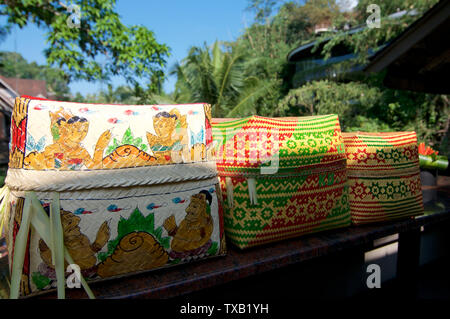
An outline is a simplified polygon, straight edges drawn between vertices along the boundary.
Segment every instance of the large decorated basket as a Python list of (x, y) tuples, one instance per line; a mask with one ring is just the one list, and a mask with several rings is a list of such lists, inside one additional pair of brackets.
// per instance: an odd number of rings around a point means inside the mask
[(423, 214), (423, 209), (418, 150), (416, 132), (373, 133), (357, 132), (355, 133), (343, 133), (346, 150), (349, 185), (349, 200), (353, 224), (363, 224), (373, 222), (379, 222)]
[(71, 270), (78, 268), (83, 286), (92, 295), (88, 285), (90, 281), (112, 278), (225, 254), (221, 206), (218, 200), (219, 187), (216, 168), (211, 156), (210, 106), (206, 104), (174, 105), (102, 105), (62, 102), (23, 97), (17, 98), (12, 118), (9, 168), (6, 180), (7, 189), (3, 191), (6, 230), (12, 275), (11, 284), (11, 296), (25, 295), (29, 295), (57, 287), (60, 296), (64, 295), (63, 291), (67, 267)]
[(241, 248), (245, 248), (310, 233), (336, 228), (348, 226), (350, 222), (347, 188), (346, 157), (338, 117), (334, 115), (293, 118), (270, 118), (255, 116), (234, 120), (213, 119), (213, 137), (216, 153), (216, 161), (224, 203), (224, 221), (227, 238), (235, 245)]

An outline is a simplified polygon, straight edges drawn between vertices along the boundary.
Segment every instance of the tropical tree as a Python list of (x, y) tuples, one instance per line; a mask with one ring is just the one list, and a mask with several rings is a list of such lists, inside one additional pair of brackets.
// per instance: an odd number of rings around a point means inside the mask
[(358, 130), (377, 131), (386, 131), (391, 130), (390, 126), (386, 123), (377, 119), (374, 113), (382, 97), (382, 92), (377, 88), (371, 87), (364, 83), (357, 82), (343, 83), (339, 83), (332, 81), (322, 80), (320, 81), (313, 81), (304, 85), (299, 88), (291, 90), (278, 104), (275, 114), (279, 116), (303, 116), (333, 114), (338, 114), (340, 119), (342, 129), (348, 131)]
[(247, 76), (245, 72), (245, 54), (237, 50), (222, 50), (217, 40), (210, 49), (206, 44), (202, 47), (192, 47), (189, 52), (188, 56), (180, 63), (175, 65), (171, 73), (177, 75), (177, 81), (175, 90), (172, 96), (177, 102), (205, 102), (212, 105), (213, 115), (217, 117), (224, 116), (231, 116), (244, 115), (255, 113), (253, 102), (269, 90), (268, 84), (263, 83), (257, 78), (253, 76)]
[(109, 81), (112, 76), (122, 76), (129, 84), (141, 86), (142, 79), (147, 80), (151, 89), (156, 85), (156, 81), (151, 81), (152, 75), (162, 76), (169, 50), (166, 45), (158, 43), (153, 32), (142, 26), (126, 26), (120, 20), (119, 14), (115, 10), (115, 0), (77, 0), (77, 6), (65, 4), (61, 1), (55, 0), (46, 1), (38, 0), (7, 0), (0, 3), (0, 16), (7, 16), (6, 23), (0, 26), (0, 38), (11, 31), (12, 27), (17, 26), (21, 28), (28, 24), (33, 23), (47, 31), (47, 47), (44, 51), (48, 64), (62, 69), (71, 81), (81, 79), (90, 81), (99, 80)]

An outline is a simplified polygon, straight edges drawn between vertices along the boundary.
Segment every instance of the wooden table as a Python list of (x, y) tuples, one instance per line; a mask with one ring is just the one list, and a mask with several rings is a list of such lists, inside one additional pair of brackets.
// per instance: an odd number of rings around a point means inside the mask
[[(424, 198), (434, 198), (425, 203), (425, 214), (414, 218), (357, 227), (353, 226), (346, 228), (314, 234), (241, 251), (229, 245), (228, 255), (224, 257), (218, 257), (193, 263), (105, 281), (91, 283), (90, 286), (97, 298), (168, 298), (199, 294), (208, 295), (210, 291), (220, 291), (221, 287), (229, 287), (235, 285), (236, 294), (240, 291), (239, 284), (255, 278), (263, 281), (265, 275), (291, 267), (329, 256), (335, 256), (336, 260), (343, 259), (347, 252), (370, 249), (374, 244), (374, 240), (393, 234), (399, 234), (398, 247), (397, 276), (408, 285), (413, 285), (414, 275), (418, 268), (418, 258), (421, 229), (450, 222), (450, 184), (450, 179), (441, 179), (439, 187), (423, 187)], [(83, 289), (66, 289), (66, 298), (87, 298)], [(55, 293), (48, 293), (36, 297), (41, 298), (55, 298)], [(243, 288), (250, 284), (243, 284)]]

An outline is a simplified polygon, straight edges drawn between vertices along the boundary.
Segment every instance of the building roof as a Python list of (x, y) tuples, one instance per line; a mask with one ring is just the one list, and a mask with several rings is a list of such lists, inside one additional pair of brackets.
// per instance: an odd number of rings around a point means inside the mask
[(45, 80), (26, 79), (14, 78), (7, 78), (0, 75), (0, 79), (7, 83), (12, 89), (20, 95), (25, 95), (37, 97), (43, 97), (43, 98), (47, 97), (46, 82)]
[[(295, 62), (307, 58), (314, 56), (321, 56), (321, 52), (324, 45), (334, 37), (331, 34), (330, 36), (322, 40), (318, 44), (316, 39), (315, 40), (300, 46), (292, 50), (288, 53), (287, 58), (288, 62)], [(417, 15), (417, 11), (414, 9), (409, 11), (405, 10), (401, 11), (388, 15), (388, 19), (396, 19), (401, 17), (405, 15)], [(356, 26), (344, 32), (345, 34), (350, 35), (357, 33), (367, 28), (367, 24), (361, 24), (363, 25)], [(337, 50), (342, 52), (340, 54), (347, 54), (351, 53), (348, 49), (343, 46), (341, 47), (338, 46)], [(313, 52), (313, 48), (317, 45), (318, 49)]]
[[(314, 52), (312, 51), (315, 46), (316, 46), (317, 42), (316, 40), (310, 42), (300, 46), (292, 50), (288, 53), (287, 58), (288, 62), (295, 62), (301, 60), (301, 59), (313, 56), (314, 54), (319, 55), (321, 55), (322, 48), (328, 41), (332, 39), (331, 35), (330, 37), (327, 38), (323, 40), (318, 44), (319, 48)], [(364, 29), (364, 27), (360, 27), (360, 26), (349, 30), (345, 32), (350, 35), (354, 33), (358, 32)]]
[(391, 88), (417, 91), (440, 94), (450, 94), (450, 88), (448, 81), (448, 75), (450, 71), (450, 43), (447, 38), (450, 30), (450, 0), (443, 0), (430, 9), (419, 19), (412, 24), (390, 43), (372, 57), (370, 64), (366, 66), (365, 71), (370, 72), (378, 72), (387, 68), (387, 73), (384, 80), (384, 85)]
[(13, 107), (14, 107), (15, 99), (19, 94), (9, 86), (7, 82), (5, 80), (4, 81), (2, 76), (0, 76), (0, 111), (7, 113), (12, 113)]

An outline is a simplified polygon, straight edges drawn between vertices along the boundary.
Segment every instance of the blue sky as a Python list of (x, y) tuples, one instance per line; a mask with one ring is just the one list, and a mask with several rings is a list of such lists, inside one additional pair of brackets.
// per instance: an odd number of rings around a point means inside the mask
[[(211, 45), (215, 40), (224, 41), (235, 40), (241, 33), (246, 25), (250, 25), (252, 20), (252, 14), (244, 9), (248, 6), (248, 0), (167, 0), (163, 1), (149, 0), (118, 0), (116, 8), (124, 24), (128, 25), (135, 24), (143, 25), (154, 32), (158, 42), (167, 44), (171, 49), (171, 55), (168, 60), (167, 69), (171, 68), (176, 62), (184, 58), (192, 45), (202, 45), (205, 41)], [(45, 31), (40, 29), (33, 25), (29, 25), (23, 29), (16, 28), (4, 41), (0, 42), (0, 51), (16, 51), (22, 54), (29, 62), (34, 61), (41, 65), (46, 63), (43, 51), (46, 46), (45, 41)], [(75, 82), (70, 85), (72, 93), (80, 92), (83, 94), (99, 92), (101, 83)], [(165, 92), (172, 92), (176, 79), (171, 76), (164, 85)], [(114, 86), (124, 83), (122, 79), (113, 79)]]

